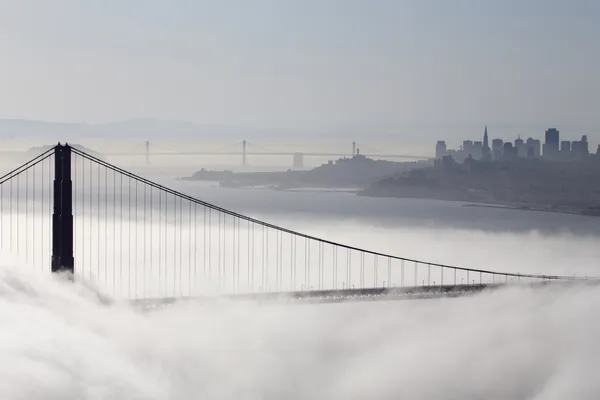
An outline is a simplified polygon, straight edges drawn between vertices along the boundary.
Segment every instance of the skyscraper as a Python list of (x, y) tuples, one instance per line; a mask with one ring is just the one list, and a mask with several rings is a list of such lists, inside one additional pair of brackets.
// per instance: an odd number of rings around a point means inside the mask
[(505, 142), (503, 145), (503, 153), (502, 158), (506, 160), (509, 160), (516, 159), (518, 156), (517, 148), (513, 146), (514, 145), (510, 142)]
[(482, 142), (480, 141), (475, 141), (474, 143), (473, 141), (472, 153), (472, 157), (475, 159), (482, 159), (483, 155), (483, 149)]
[(543, 156), (551, 159), (556, 158), (559, 153), (559, 131), (555, 128), (549, 128), (545, 133), (545, 139)]
[(444, 141), (438, 141), (436, 145), (436, 157), (437, 159), (441, 159), (445, 156), (447, 155), (447, 149), (446, 142)]
[(527, 138), (528, 155), (530, 152), (529, 148), (533, 150), (530, 151), (533, 153), (533, 157), (537, 157), (536, 158), (540, 157), (541, 153), (541, 145), (540, 140), (531, 138)]
[(493, 139), (492, 144), (493, 156), (494, 160), (496, 160), (500, 159), (503, 153), (503, 145), (504, 143), (502, 139)]
[(581, 141), (581, 147), (582, 155), (585, 156), (589, 155), (589, 144), (587, 139), (587, 135), (583, 135)]
[(528, 151), (527, 153), (527, 148), (523, 139), (522, 140), (520, 136), (515, 140), (514, 147), (516, 148), (518, 156), (521, 157), (527, 157)]
[(582, 158), (586, 158), (589, 154), (589, 144), (587, 140), (587, 135), (583, 135), (581, 140), (579, 141), (573, 141), (572, 144), (571, 150), (573, 154), (574, 157), (582, 159)]
[(463, 150), (468, 156), (468, 154), (472, 154), (473, 150), (473, 141), (469, 140), (465, 140), (464, 142), (463, 140)]
[(482, 153), (482, 159), (487, 160), (491, 159), (491, 152), (489, 144), (489, 139), (487, 130), (487, 126), (485, 126), (483, 142)]

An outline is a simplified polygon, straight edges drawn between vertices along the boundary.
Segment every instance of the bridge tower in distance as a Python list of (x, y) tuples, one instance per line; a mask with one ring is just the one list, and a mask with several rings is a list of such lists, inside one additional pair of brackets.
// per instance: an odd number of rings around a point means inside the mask
[(304, 168), (304, 164), (303, 160), (304, 158), (304, 153), (300, 152), (295, 152), (293, 155), (293, 168), (295, 168), (299, 169)]
[(247, 153), (246, 148), (247, 150), (247, 144), (246, 140), (243, 140), (242, 145), (242, 164), (243, 166), (247, 166)]
[(146, 147), (145, 145), (146, 155), (146, 164), (150, 164), (150, 142), (148, 141), (146, 141)]
[(357, 142), (353, 141), (352, 146), (352, 156), (356, 155), (356, 143)]
[(60, 272), (69, 272), (74, 275), (73, 236), (72, 190), (71, 171), (71, 148), (68, 144), (62, 145), (60, 143), (55, 147), (54, 154), (55, 161), (54, 194), (54, 200), (52, 222), (52, 247), (51, 270), (53, 273)]

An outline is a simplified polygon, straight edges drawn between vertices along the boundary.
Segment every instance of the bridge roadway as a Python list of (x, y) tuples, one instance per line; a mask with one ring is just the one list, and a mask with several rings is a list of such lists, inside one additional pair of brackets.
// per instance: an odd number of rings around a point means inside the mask
[(511, 287), (528, 287), (535, 288), (551, 284), (555, 287), (579, 284), (599, 284), (599, 280), (591, 280), (563, 281), (550, 280), (538, 282), (511, 284), (490, 284), (423, 286), (380, 288), (309, 291), (281, 292), (272, 292), (237, 294), (219, 296), (155, 298), (131, 300), (133, 304), (145, 310), (157, 309), (183, 302), (206, 302), (218, 300), (239, 301), (272, 302), (288, 304), (292, 303), (332, 303), (350, 301), (406, 300), (452, 298), (473, 295), (485, 291)]

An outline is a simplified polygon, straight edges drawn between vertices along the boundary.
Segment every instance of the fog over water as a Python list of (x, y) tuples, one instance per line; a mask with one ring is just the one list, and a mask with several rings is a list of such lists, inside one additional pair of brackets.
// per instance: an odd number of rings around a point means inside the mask
[(594, 376), (598, 361), (598, 325), (594, 322), (600, 308), (598, 287), (563, 289), (507, 289), (470, 298), (424, 301), (400, 301), (318, 305), (266, 305), (219, 302), (207, 304), (180, 304), (164, 310), (144, 314), (125, 305), (106, 306), (85, 289), (45, 277), (23, 275), (9, 266), (1, 269), (0, 299), (2, 331), (2, 366), (0, 370), (0, 393), (3, 398), (51, 399), (72, 398), (137, 398), (152, 399), (179, 398), (316, 399), (346, 398), (507, 399), (596, 399), (600, 386)]
[[(594, 376), (598, 363), (600, 325), (594, 322), (600, 310), (600, 288), (589, 284), (575, 287), (509, 288), (466, 298), (420, 301), (391, 301), (313, 305), (264, 304), (218, 301), (200, 303), (181, 303), (158, 311), (144, 312), (120, 301), (111, 305), (103, 304), (93, 289), (15, 265), (17, 261), (4, 257), (0, 271), (0, 358), (0, 398), (49, 399), (77, 398), (100, 399), (177, 399), (200, 398), (225, 399), (363, 399), (367, 398), (450, 399), (594, 399), (600, 394), (600, 385)], [(208, 201), (320, 237), (406, 257), (493, 270), (598, 276), (600, 220), (567, 215), (467, 207), (458, 204), (416, 200), (370, 199), (343, 193), (296, 193), (212, 188), (208, 185), (177, 181), (164, 174), (156, 179)]]

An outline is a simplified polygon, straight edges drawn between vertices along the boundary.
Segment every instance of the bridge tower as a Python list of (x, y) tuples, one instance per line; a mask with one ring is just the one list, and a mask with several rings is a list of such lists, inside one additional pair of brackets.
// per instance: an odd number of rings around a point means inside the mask
[(55, 148), (54, 152), (55, 164), (54, 191), (52, 225), (52, 247), (51, 270), (53, 273), (60, 272), (67, 272), (74, 273), (73, 236), (72, 193), (71, 168), (71, 148), (68, 144), (62, 145), (59, 143)]
[(150, 164), (150, 142), (148, 141), (146, 141), (146, 164)]
[(357, 142), (353, 141), (352, 146), (352, 156), (356, 155), (356, 143)]
[(243, 140), (242, 145), (242, 165), (245, 166), (247, 165), (247, 154), (246, 150), (247, 148), (247, 144), (246, 140)]
[(295, 152), (293, 155), (293, 168), (297, 168), (299, 169), (304, 168), (304, 163), (303, 161), (304, 157), (304, 153), (300, 152)]

